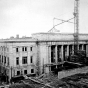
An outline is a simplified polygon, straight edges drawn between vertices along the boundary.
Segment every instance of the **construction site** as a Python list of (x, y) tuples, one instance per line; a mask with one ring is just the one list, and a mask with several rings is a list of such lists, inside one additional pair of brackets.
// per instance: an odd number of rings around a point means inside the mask
[[(69, 46), (69, 56), (67, 57), (65, 57), (66, 52), (65, 52), (67, 47), (65, 45), (63, 48), (63, 55), (64, 60), (62, 60), (60, 59), (60, 55), (59, 55), (60, 53), (56, 56), (58, 56), (56, 60), (54, 59), (55, 53), (55, 49), (56, 49), (54, 45), (52, 46), (51, 47), (51, 64), (44, 64), (44, 60), (43, 63), (42, 74), (36, 77), (29, 77), (26, 79), (22, 81), (20, 81), (17, 85), (17, 83), (10, 86), (10, 88), (21, 88), (19, 87), (24, 88), (88, 88), (88, 65), (87, 67), (88, 63), (88, 58), (86, 53), (86, 46), (84, 46), (85, 49), (83, 50), (80, 49), (82, 45), (79, 46), (79, 2), (80, 2), (79, 0), (75, 0), (74, 3), (75, 3), (74, 6), (74, 14), (73, 12), (74, 17), (72, 19), (74, 19), (74, 35), (73, 33), (74, 41), (74, 46), (72, 50), (72, 46)], [(59, 24), (58, 25), (62, 24), (66, 22), (67, 22), (71, 23), (70, 22), (71, 19), (68, 20), (58, 19), (59, 20), (63, 21)], [(49, 73), (45, 73), (45, 68), (48, 67), (49, 67), (50, 71)], [(61, 46), (56, 47), (58, 48), (58, 52), (56, 53), (60, 52), (61, 49)], [(56, 25), (55, 25), (52, 30), (48, 31), (51, 32), (53, 29), (54, 31), (55, 26), (58, 26)], [(26, 85), (26, 87), (20, 87), (23, 85)], [(31, 87), (27, 87), (28, 85)]]
[[(34, 55), (36, 59), (35, 63), (33, 63), (33, 56), (31, 56), (31, 65), (27, 63), (27, 60), (23, 60), (25, 62), (21, 64), (21, 66), (15, 67), (17, 66), (12, 67), (13, 65), (12, 63), (12, 65), (8, 74), (7, 74), (9, 78), (11, 83), (10, 83), (8, 88), (88, 88), (88, 46), (86, 41), (88, 40), (86, 36), (88, 36), (88, 35), (79, 34), (79, 4), (80, 0), (74, 0), (74, 9), (73, 18), (71, 18), (67, 20), (60, 19), (56, 18), (53, 19), (59, 20), (62, 22), (59, 24), (55, 25), (54, 24), (52, 29), (48, 31), (48, 33), (33, 34), (32, 38), (36, 39), (35, 38), (37, 37), (39, 39), (33, 40), (28, 40), (26, 41), (29, 45), (29, 41), (32, 42), (31, 50), (31, 54), (29, 53), (27, 54)], [(72, 34), (57, 34), (51, 32), (56, 29), (55, 28), (55, 27), (61, 25), (66, 22), (75, 24), (74, 25), (74, 33)], [(16, 41), (20, 46), (20, 44), (18, 43), (23, 42), (23, 45), (25, 41), (19, 39), (18, 37), (19, 40), (18, 41), (14, 39), (12, 40), (5, 40), (5, 43), (9, 42), (12, 43), (12, 48), (13, 46), (17, 47), (15, 45)], [(12, 56), (18, 55), (19, 56), (17, 53), (19, 51), (17, 48), (17, 52)], [(35, 45), (35, 52), (32, 50)], [(27, 48), (23, 49), (23, 51), (27, 51)], [(24, 67), (26, 70), (24, 71), (25, 75), (23, 73)], [(27, 75), (27, 72), (29, 72), (30, 75)], [(71, 22), (72, 19), (75, 21), (73, 22)], [(22, 64), (25, 64), (26, 62), (27, 66)], [(18, 60), (20, 58), (17, 58), (17, 62)], [(0, 42), (2, 43), (4, 40)], [(23, 58), (25, 59), (25, 58), (27, 59), (27, 57)], [(2, 86), (4, 86), (5, 87), (3, 83)], [(42, 40), (41, 38), (42, 35)], [(56, 36), (56, 41), (55, 39)], [(26, 40), (26, 38), (24, 39)], [(37, 46), (37, 50), (36, 48)], [(24, 55), (26, 55), (25, 53)], [(12, 62), (14, 62), (13, 60)], [(30, 68), (30, 72), (29, 70)], [(22, 44), (21, 45), (22, 47)], [(25, 45), (26, 47), (26, 44)], [(6, 69), (5, 70), (6, 72)], [(1, 71), (2, 73), (2, 70)]]

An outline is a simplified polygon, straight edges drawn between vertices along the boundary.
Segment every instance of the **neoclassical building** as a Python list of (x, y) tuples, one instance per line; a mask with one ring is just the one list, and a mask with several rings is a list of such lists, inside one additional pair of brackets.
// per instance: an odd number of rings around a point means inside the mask
[[(11, 79), (11, 77), (23, 74), (37, 74), (48, 73), (48, 72), (53, 70), (53, 65), (57, 63), (65, 61), (68, 56), (72, 53), (74, 52), (74, 36), (73, 34), (65, 33), (35, 33), (34, 35), (33, 33), (31, 37), (16, 38), (4, 39), (0, 40), (0, 72), (8, 75), (9, 79)], [(79, 50), (85, 50), (88, 55), (88, 34), (79, 34)]]

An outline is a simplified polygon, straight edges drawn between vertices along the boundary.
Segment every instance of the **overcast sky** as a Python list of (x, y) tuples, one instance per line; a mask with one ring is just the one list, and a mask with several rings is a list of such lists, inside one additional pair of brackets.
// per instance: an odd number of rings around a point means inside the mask
[[(31, 36), (32, 33), (42, 32), (46, 32), (50, 30), (53, 26), (53, 20), (54, 16), (55, 18), (67, 20), (73, 17), (74, 7), (74, 0), (0, 0), (0, 38), (9, 38), (11, 36), (16, 36), (17, 33), (18, 35), (19, 33), (20, 37), (25, 36)], [(80, 0), (79, 13), (79, 28), (81, 33), (88, 33), (88, 0)], [(56, 29), (60, 30), (60, 32), (73, 32), (74, 30), (74, 25), (70, 23), (65, 23), (61, 25), (56, 27)], [(56, 20), (54, 20), (54, 25), (55, 25), (61, 22), (57, 20)]]

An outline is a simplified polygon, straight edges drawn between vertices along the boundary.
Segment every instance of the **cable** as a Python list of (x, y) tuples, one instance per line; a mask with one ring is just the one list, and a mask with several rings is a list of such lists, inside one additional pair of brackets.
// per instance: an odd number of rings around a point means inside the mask
[(62, 22), (54, 26), (53, 28), (63, 23), (68, 22), (73, 19), (74, 19), (74, 17), (66, 21), (65, 20)]
[(60, 23), (56, 25), (52, 26), (54, 27), (47, 32), (49, 32), (57, 26), (62, 24), (66, 22), (68, 22), (73, 19), (74, 19), (74, 17), (68, 20), (64, 20)]
[[(68, 20), (57, 19), (59, 18), (53, 18), (61, 21), (63, 22)], [(68, 21), (69, 23), (75, 23), (73, 22), (72, 22)]]

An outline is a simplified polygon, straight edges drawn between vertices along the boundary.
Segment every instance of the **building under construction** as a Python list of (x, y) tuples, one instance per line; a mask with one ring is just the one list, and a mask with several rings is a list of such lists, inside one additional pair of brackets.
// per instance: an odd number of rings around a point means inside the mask
[[(43, 73), (47, 73), (56, 69), (54, 68), (59, 68), (61, 63), (62, 65), (63, 63), (63, 62), (68, 60), (68, 56), (74, 53), (74, 38), (73, 34), (54, 33), (35, 33), (37, 34), (33, 34), (32, 37), (18, 38), (13, 38), (0, 40), (0, 72), (3, 73), (9, 77), (10, 80), (11, 78), (11, 77), (24, 74), (34, 75), (35, 74), (39, 75)], [(86, 53), (86, 58), (88, 55), (88, 44), (87, 46), (88, 38), (88, 34), (79, 34), (79, 50), (84, 50)]]
[(56, 33), (50, 32), (51, 31), (55, 28), (56, 24), (49, 32), (46, 33), (38, 33), (32, 34), (32, 36), (31, 37), (27, 37), (19, 38), (19, 36), (18, 36), (15, 38), (11, 37), (10, 39), (4, 39), (0, 40), (0, 69), (2, 74), (7, 75), (8, 79), (10, 80), (13, 76), (22, 75), (39, 75), (45, 73), (50, 73), (48, 72), (53, 71), (57, 70), (57, 71), (61, 70), (62, 65), (63, 67), (64, 62), (71, 62), (75, 64), (75, 63), (82, 64), (87, 64), (88, 50), (88, 34), (79, 34), (79, 0), (75, 0), (74, 7), (74, 17), (66, 21), (67, 20), (62, 20), (61, 24), (65, 22), (70, 22), (71, 19), (74, 19), (74, 33)]

